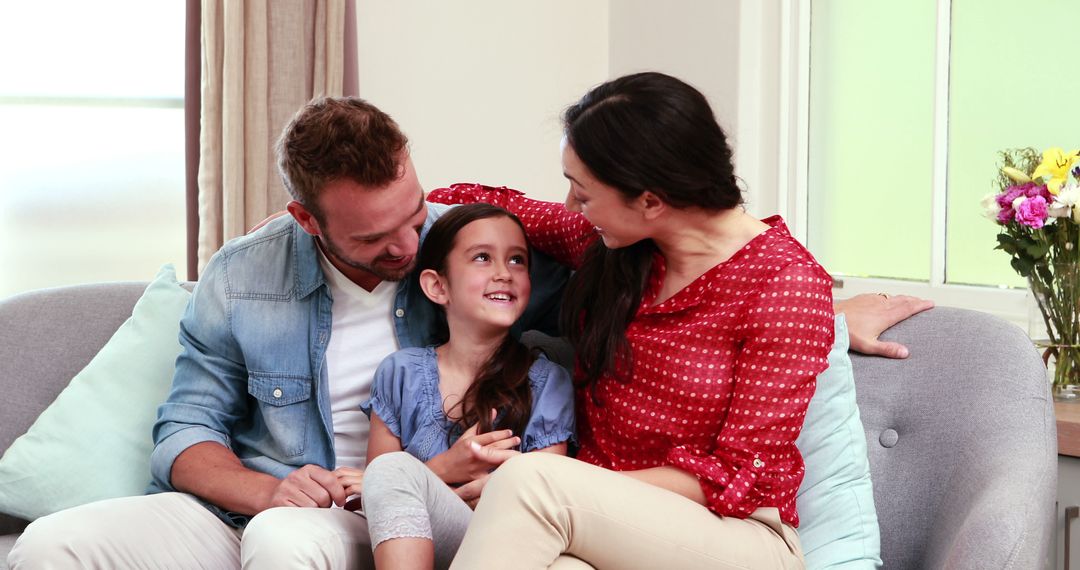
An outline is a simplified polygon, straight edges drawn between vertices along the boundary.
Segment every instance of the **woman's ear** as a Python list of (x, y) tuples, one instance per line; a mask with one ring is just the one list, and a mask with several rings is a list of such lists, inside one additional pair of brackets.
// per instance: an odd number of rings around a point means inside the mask
[(645, 220), (653, 220), (657, 218), (666, 211), (667, 204), (655, 194), (650, 191), (644, 191), (636, 200), (639, 210)]
[(424, 269), (419, 276), (419, 283), (422, 290), (429, 300), (439, 305), (444, 306), (449, 303), (449, 298), (444, 278), (432, 269)]

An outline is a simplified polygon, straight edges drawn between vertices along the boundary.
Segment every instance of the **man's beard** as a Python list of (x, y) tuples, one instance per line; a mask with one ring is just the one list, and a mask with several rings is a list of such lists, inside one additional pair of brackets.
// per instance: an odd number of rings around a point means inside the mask
[(327, 253), (340, 262), (352, 268), (368, 272), (385, 281), (401, 281), (415, 268), (416, 262), (415, 254), (410, 264), (402, 268), (388, 269), (379, 268), (377, 264), (380, 260), (387, 259), (393, 259), (393, 256), (379, 256), (369, 265), (355, 261), (347, 257), (336, 245), (332, 240), (326, 238), (322, 238), (318, 241), (324, 246)]

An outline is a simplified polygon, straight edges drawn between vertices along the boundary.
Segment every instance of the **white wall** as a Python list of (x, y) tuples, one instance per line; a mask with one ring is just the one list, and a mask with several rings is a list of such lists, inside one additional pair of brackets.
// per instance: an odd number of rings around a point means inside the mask
[(708, 98), (735, 148), (737, 171), (746, 184), (750, 212), (764, 216), (778, 210), (775, 140), (777, 105), (775, 21), (779, 0), (558, 0), (519, 2), (492, 0), (444, 0), (437, 2), (390, 0), (357, 0), (360, 94), (393, 115), (409, 136), (421, 181), (427, 189), (464, 180), (516, 187), (538, 198), (562, 201), (566, 187), (559, 164), (560, 112), (592, 86), (607, 79), (635, 71), (656, 70), (675, 75), (698, 87)]
[(473, 181), (519, 188), (538, 198), (562, 201), (566, 188), (559, 161), (560, 115), (563, 109), (608, 76), (608, 1), (551, 0), (543, 2), (508, 2), (500, 0), (446, 0), (435, 2), (388, 0), (357, 0), (360, 95), (391, 114), (410, 138), (413, 156), (421, 182), (427, 190), (455, 182)]

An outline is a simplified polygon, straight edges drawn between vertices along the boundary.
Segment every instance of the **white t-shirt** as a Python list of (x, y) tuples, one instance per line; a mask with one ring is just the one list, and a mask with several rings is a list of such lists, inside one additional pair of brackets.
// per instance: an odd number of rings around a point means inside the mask
[(395, 282), (383, 281), (370, 293), (349, 279), (330, 263), (320, 249), (320, 263), (328, 282), (333, 300), (332, 307), (332, 329), (326, 352), (325, 365), (327, 369), (337, 467), (365, 467), (369, 422), (359, 405), (368, 398), (374, 373), (383, 359), (398, 349), (391, 313), (397, 286)]

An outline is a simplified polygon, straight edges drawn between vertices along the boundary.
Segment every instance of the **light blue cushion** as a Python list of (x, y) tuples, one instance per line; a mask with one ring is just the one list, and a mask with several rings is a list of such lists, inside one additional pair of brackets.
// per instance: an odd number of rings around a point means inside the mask
[(135, 305), (132, 314), (91, 361), (40, 415), (27, 433), (15, 440), (0, 459), (0, 511), (30, 520), (70, 507), (102, 499), (143, 494), (150, 480), (149, 459), (153, 446), (151, 429), (156, 418), (156, 408), (166, 399), (171, 385), (175, 361), (181, 349), (178, 339), (180, 318), (191, 295), (177, 281), (173, 266), (165, 265)]
[(880, 537), (871, 483), (866, 441), (856, 402), (855, 387), (850, 359), (848, 355), (849, 342), (847, 326), (843, 314), (835, 317), (835, 343), (828, 357), (829, 367), (817, 378), (817, 389), (809, 405), (803, 429), (796, 443), (806, 463), (806, 474), (797, 496), (797, 507), (800, 517), (799, 533), (808, 570), (831, 568), (872, 568), (880, 566)]

